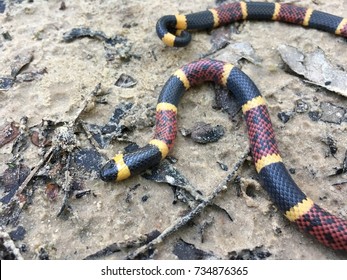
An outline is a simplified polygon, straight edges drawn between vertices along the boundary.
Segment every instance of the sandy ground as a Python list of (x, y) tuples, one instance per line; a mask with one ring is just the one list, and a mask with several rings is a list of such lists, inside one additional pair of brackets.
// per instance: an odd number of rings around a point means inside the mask
[[(6, 10), (0, 17), (0, 33), (8, 32), (13, 39), (6, 40), (0, 35), (0, 75), (9, 75), (11, 64), (17, 54), (32, 51), (34, 58), (26, 70), (46, 69), (47, 73), (35, 81), (18, 83), (7, 91), (0, 91), (0, 127), (26, 116), (30, 127), (40, 124), (43, 119), (66, 123), (74, 119), (84, 98), (100, 83), (107, 96), (107, 104), (97, 104), (82, 116), (84, 121), (101, 125), (107, 122), (118, 103), (128, 101), (138, 105), (140, 119), (154, 111), (157, 97), (167, 78), (179, 67), (209, 52), (211, 35), (207, 32), (194, 33), (192, 43), (184, 49), (166, 48), (155, 35), (155, 23), (162, 15), (201, 11), (216, 5), (215, 1), (167, 1), (131, 0), (65, 1), (66, 9), (60, 11), (61, 1), (35, 1), (6, 1)], [(306, 52), (321, 48), (333, 64), (347, 70), (346, 40), (321, 32), (275, 22), (245, 22), (240, 33), (231, 35), (230, 42), (249, 42), (262, 62), (258, 65), (243, 61), (241, 69), (252, 78), (267, 100), (278, 142), (286, 165), (295, 169), (294, 179), (303, 190), (320, 205), (347, 220), (347, 184), (337, 188), (333, 184), (347, 179), (346, 175), (328, 177), (343, 161), (346, 149), (347, 123), (335, 124), (311, 120), (307, 113), (297, 114), (284, 125), (277, 117), (278, 112), (292, 111), (296, 101), (302, 99), (315, 108), (322, 102), (329, 102), (347, 108), (347, 99), (336, 94), (303, 82), (301, 78), (284, 71), (277, 47), (281, 44), (292, 45)], [(155, 229), (162, 231), (188, 210), (187, 205), (181, 202), (173, 204), (173, 193), (170, 186), (153, 182), (137, 176), (121, 183), (105, 183), (92, 176), (84, 182), (84, 189), (91, 189), (93, 194), (79, 199), (70, 199), (73, 214), (66, 219), (57, 218), (63, 195), (61, 191), (56, 201), (48, 200), (44, 185), (36, 187), (32, 202), (21, 214), (18, 224), (2, 228), (8, 232), (20, 225), (26, 229), (25, 238), (14, 243), (24, 249), (22, 254), (25, 259), (38, 259), (43, 248), (51, 259), (81, 259), (113, 243), (134, 239)], [(253, 198), (244, 194), (239, 197), (233, 185), (214, 201), (229, 213), (233, 221), (224, 212), (212, 207), (206, 208), (201, 215), (159, 245), (153, 257), (157, 259), (176, 259), (173, 249), (179, 238), (219, 258), (227, 258), (229, 252), (255, 248), (262, 245), (262, 251), (272, 253), (267, 259), (346, 259), (346, 255), (340, 254), (322, 246), (289, 223), (276, 209), (263, 189), (255, 189)], [(224, 162), (230, 170), (247, 148), (248, 142), (244, 121), (230, 122), (226, 114), (211, 107), (215, 99), (212, 86), (205, 85), (191, 90), (183, 99), (179, 107), (179, 128), (190, 128), (198, 121), (224, 126), (226, 133), (218, 142), (205, 145), (197, 144), (179, 134), (172, 155), (179, 160), (174, 166), (204, 195), (208, 195), (227, 174), (216, 162)], [(108, 36), (123, 35), (132, 45), (132, 57), (127, 61), (118, 59), (106, 61), (103, 43), (99, 40), (84, 38), (67, 43), (63, 41), (63, 33), (75, 27), (87, 27), (104, 32)], [(347, 17), (347, 0), (333, 1), (299, 1), (301, 5)], [(142, 146), (151, 139), (153, 127), (145, 125), (129, 134), (129, 139)], [(34, 168), (41, 158), (38, 147), (31, 145), (23, 153), (23, 164)], [(11, 151), (13, 142), (0, 148), (0, 174), (4, 172), (13, 157)], [(115, 87), (115, 82), (122, 73), (129, 74), (138, 81), (134, 88)], [(327, 146), (320, 140), (331, 134), (336, 141), (338, 150), (335, 157), (326, 157)], [(125, 143), (114, 141), (101, 152), (109, 158), (124, 147)], [(240, 175), (244, 178), (256, 178), (253, 166), (250, 162), (245, 164)], [(91, 145), (84, 135), (78, 134), (79, 147), (87, 147)], [(215, 53), (213, 57), (228, 60), (228, 48)], [(127, 252), (111, 254), (107, 259), (122, 259)], [(203, 234), (203, 243), (199, 230), (203, 224), (208, 224)], [(140, 183), (135, 192), (130, 189)], [(126, 199), (131, 191), (131, 199)]]

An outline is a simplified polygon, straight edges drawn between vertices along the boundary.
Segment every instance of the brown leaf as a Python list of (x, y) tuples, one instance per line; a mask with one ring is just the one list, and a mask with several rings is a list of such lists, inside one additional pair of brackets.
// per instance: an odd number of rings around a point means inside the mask
[(57, 198), (59, 192), (61, 187), (57, 184), (53, 182), (47, 184), (45, 189), (45, 193), (49, 199), (53, 201), (54, 200)]
[(0, 148), (6, 144), (10, 142), (16, 138), (20, 133), (19, 128), (19, 124), (15, 122), (12, 122), (1, 129), (0, 130)]

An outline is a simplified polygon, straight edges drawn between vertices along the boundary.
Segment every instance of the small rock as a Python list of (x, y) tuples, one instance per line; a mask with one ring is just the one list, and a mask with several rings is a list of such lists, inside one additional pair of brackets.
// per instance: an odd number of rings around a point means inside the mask
[(298, 113), (304, 113), (308, 111), (309, 110), (309, 106), (306, 102), (301, 99), (300, 99), (295, 102), (295, 112)]
[(278, 117), (281, 121), (283, 123), (287, 123), (293, 114), (292, 112), (279, 112), (277, 116), (278, 116)]

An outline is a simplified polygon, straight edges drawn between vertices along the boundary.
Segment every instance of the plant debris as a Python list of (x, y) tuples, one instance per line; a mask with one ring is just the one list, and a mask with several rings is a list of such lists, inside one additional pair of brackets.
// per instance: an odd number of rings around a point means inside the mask
[(299, 99), (295, 101), (295, 106), (294, 111), (299, 114), (302, 114), (307, 112), (310, 108), (309, 104), (301, 99)]
[(164, 159), (159, 165), (151, 169), (146, 171), (142, 176), (147, 179), (150, 180), (160, 183), (167, 183), (173, 186), (180, 187), (184, 187), (190, 184), (187, 178), (184, 177), (168, 160)]
[(96, 31), (91, 29), (87, 27), (83, 27), (79, 28), (74, 28), (69, 31), (64, 33), (63, 36), (63, 40), (66, 42), (71, 42), (79, 38), (88, 37), (95, 39), (97, 39), (103, 41), (107, 40), (108, 38), (104, 32), (100, 31)]
[(18, 137), (20, 133), (19, 124), (20, 123), (12, 122), (1, 129), (0, 130), (0, 148), (6, 144), (9, 143)]
[(0, 225), (1, 227), (10, 225), (14, 225), (17, 223), (19, 215), (20, 215), (22, 208), (19, 201), (17, 200), (11, 200), (8, 204), (2, 205), (0, 213)]
[(137, 83), (137, 82), (134, 78), (129, 75), (122, 73), (120, 76), (117, 80), (115, 84), (117, 86), (123, 88), (130, 88), (134, 87)]
[(221, 162), (217, 161), (217, 163), (223, 171), (228, 171), (228, 166), (225, 164)]
[(88, 131), (99, 146), (99, 147), (104, 148), (108, 146), (113, 139), (117, 138), (122, 137), (124, 132), (131, 129), (120, 122), (128, 113), (133, 106), (133, 103), (120, 103), (115, 109), (109, 121), (106, 125), (102, 126), (94, 125), (96, 124), (92, 124), (82, 123), (86, 131)]
[(334, 104), (330, 102), (320, 102), (319, 105), (314, 103), (310, 103), (301, 99), (299, 99), (294, 102), (294, 107), (291, 111), (279, 112), (277, 116), (283, 122), (281, 123), (286, 123), (297, 114), (303, 114), (308, 113), (308, 117), (313, 121), (317, 122), (318, 121), (326, 122), (327, 123), (340, 124), (343, 122), (347, 122), (347, 108), (340, 106)]
[(99, 175), (99, 171), (102, 165), (103, 161), (103, 157), (95, 149), (89, 148), (85, 148), (87, 149), (79, 149), (74, 151), (72, 156), (75, 167), (80, 171), (84, 171), (90, 173), (94, 172)]
[(107, 61), (111, 61), (117, 58), (128, 60), (132, 57), (138, 57), (131, 53), (132, 45), (128, 40), (128, 39), (124, 37), (119, 35), (115, 35), (114, 37), (108, 37), (104, 32), (100, 31), (95, 31), (88, 27), (82, 27), (80, 28), (74, 28), (67, 32), (63, 33), (63, 40), (66, 42), (71, 42), (77, 39), (87, 37), (94, 39), (97, 39), (104, 42), (105, 56)]
[(173, 203), (176, 203), (178, 199), (184, 203), (188, 203), (191, 207), (197, 200), (202, 200), (202, 193), (190, 184), (187, 178), (182, 175), (180, 171), (178, 171), (168, 159), (163, 159), (159, 165), (151, 169), (146, 171), (142, 176), (147, 179), (154, 181), (158, 183), (167, 183), (174, 188), (175, 199), (174, 199)]
[(66, 5), (65, 1), (62, 1), (60, 5), (59, 10), (63, 10), (62, 11), (66, 10), (67, 6), (66, 8)]
[(182, 217), (179, 218), (175, 221), (167, 228), (156, 238), (147, 244), (139, 248), (127, 256), (126, 259), (136, 259), (140, 255), (145, 253), (149, 250), (153, 249), (155, 245), (160, 244), (167, 237), (185, 225), (205, 209), (209, 205), (211, 205), (212, 201), (222, 192), (226, 189), (228, 184), (235, 180), (237, 176), (237, 172), (241, 166), (245, 161), (249, 152), (250, 152), (248, 147), (247, 150), (243, 154), (238, 161), (234, 166), (232, 172), (228, 174), (224, 180), (220, 182), (210, 195), (206, 198), (202, 198), (201, 202), (193, 208), (186, 214)]
[(223, 126), (219, 125), (214, 126), (214, 128), (211, 124), (207, 124), (203, 122), (198, 122), (190, 129), (181, 129), (180, 131), (183, 136), (190, 136), (193, 141), (198, 143), (203, 144), (214, 142), (217, 142), (224, 134), (224, 130)]
[(136, 239), (127, 241), (119, 242), (114, 243), (105, 247), (105, 248), (85, 257), (84, 260), (94, 260), (104, 258), (110, 255), (121, 251), (128, 250), (142, 246), (150, 242), (156, 238), (161, 234), (158, 230), (153, 230), (153, 231), (147, 234), (141, 236)]
[(308, 53), (304, 53), (294, 47), (287, 45), (281, 45), (277, 48), (283, 60), (289, 67), (293, 71), (297, 74), (302, 76), (306, 78), (308, 82), (319, 86), (340, 94), (347, 97), (347, 73), (339, 68), (332, 65), (330, 61), (326, 57), (324, 52), (319, 48), (312, 52)]
[(30, 63), (33, 59), (33, 52), (29, 51), (30, 52), (23, 52), (22, 54), (16, 55), (13, 61), (10, 66), (11, 70), (11, 76), (14, 78), (19, 74), (22, 69)]
[(198, 226), (200, 237), (200, 242), (203, 243), (204, 243), (205, 239), (205, 232), (207, 228), (211, 226), (214, 222), (214, 218), (212, 217), (211, 219), (207, 220), (205, 220), (202, 224)]
[(288, 122), (293, 115), (293, 112), (291, 111), (287, 111), (289, 112), (279, 112), (277, 115), (279, 119), (280, 119), (283, 124), (284, 122), (284, 124)]
[(14, 84), (14, 78), (10, 77), (0, 77), (0, 90), (7, 90), (11, 88)]
[(319, 120), (329, 123), (340, 124), (343, 122), (341, 121), (347, 121), (346, 117), (347, 112), (346, 108), (341, 107), (329, 102), (321, 102), (320, 105), (320, 110), (321, 112)]
[(240, 251), (233, 251), (228, 253), (228, 259), (233, 260), (262, 260), (266, 259), (272, 255), (268, 250), (263, 248), (263, 246), (257, 246), (253, 249), (244, 249)]
[(216, 29), (211, 32), (211, 37), (210, 41), (212, 45), (212, 47), (209, 53), (214, 53), (224, 48), (228, 45), (230, 44), (231, 39), (231, 35), (233, 31), (229, 26), (220, 26), (222, 27)]
[[(234, 221), (232, 217), (227, 210), (217, 204), (213, 203), (212, 205), (211, 203), (211, 207), (215, 210), (221, 212), (226, 215), (231, 222), (233, 222)], [(235, 180), (234, 183), (236, 183)]]
[(0, 185), (6, 195), (3, 196), (0, 200), (0, 202), (4, 204), (8, 204), (14, 196), (18, 190), (22, 183), (23, 183), (30, 173), (30, 168), (25, 165), (21, 164), (13, 166), (11, 166), (5, 170), (3, 174), (0, 177)]
[(256, 53), (252, 45), (248, 42), (236, 42), (232, 44), (229, 44), (226, 48), (224, 53), (218, 56), (218, 59), (220, 59), (224, 61), (227, 61), (235, 65), (236, 65), (240, 62), (239, 61), (244, 59), (245, 60), (256, 65), (260, 65), (262, 62), (262, 58), (256, 55)]
[(326, 154), (326, 158), (327, 157), (330, 155), (335, 156), (336, 153), (338, 149), (337, 147), (337, 143), (335, 139), (331, 136), (329, 135), (325, 138), (323, 138), (320, 140), (328, 146), (329, 150)]
[(179, 260), (212, 260), (221, 259), (217, 257), (212, 253), (208, 252), (206, 252), (195, 247), (195, 245), (193, 244), (188, 243), (181, 239), (179, 239), (175, 244), (173, 249), (173, 253), (177, 256)]
[(39, 70), (34, 70), (30, 72), (25, 72), (21, 73), (32, 61), (34, 57), (33, 55), (33, 51), (29, 50), (26, 50), (17, 55), (16, 55), (10, 66), (11, 70), (10, 75), (0, 77), (0, 91), (3, 90), (5, 91), (10, 89), (16, 81), (19, 82), (29, 82), (41, 77), (42, 75), (47, 73), (46, 68)]
[(39, 260), (49, 260), (49, 255), (47, 251), (46, 251), (42, 246), (39, 250), (38, 256)]
[(35, 80), (41, 78), (43, 75), (48, 73), (46, 68), (42, 68), (44, 69), (33, 70), (29, 72), (25, 72), (21, 73), (16, 76), (16, 81), (19, 82), (30, 82)]
[(17, 228), (9, 233), (10, 236), (13, 241), (23, 240), (26, 233), (26, 231), (24, 227), (22, 226), (18, 226)]
[(340, 168), (336, 168), (336, 169), (335, 173), (334, 173), (328, 176), (330, 177), (343, 174), (346, 173), (347, 173), (347, 150), (346, 150), (344, 159), (342, 164)]
[(214, 85), (215, 93), (215, 105), (213, 105), (213, 109), (219, 110), (222, 109), (222, 111), (227, 113), (229, 117), (230, 120), (232, 121), (240, 110), (240, 107), (239, 107), (233, 94), (230, 93), (228, 89), (217, 84)]
[(107, 61), (113, 61), (115, 58), (119, 58), (126, 61), (133, 57), (138, 59), (141, 58), (137, 55), (131, 53), (132, 45), (133, 44), (128, 41), (128, 39), (124, 37), (119, 35), (115, 35), (114, 37), (110, 38), (105, 41), (105, 56)]
[(4, 40), (9, 41), (13, 40), (12, 39), (12, 37), (8, 31), (6, 31), (2, 33), (1, 34), (4, 39)]
[(57, 183), (51, 182), (47, 184), (45, 189), (45, 193), (49, 199), (53, 201), (56, 200), (56, 199), (61, 188)]
[[(83, 197), (87, 195), (90, 195), (91, 194), (91, 190), (90, 189), (88, 190), (80, 190), (75, 192), (75, 198), (77, 199), (81, 199)], [(94, 196), (96, 197), (95, 193)]]

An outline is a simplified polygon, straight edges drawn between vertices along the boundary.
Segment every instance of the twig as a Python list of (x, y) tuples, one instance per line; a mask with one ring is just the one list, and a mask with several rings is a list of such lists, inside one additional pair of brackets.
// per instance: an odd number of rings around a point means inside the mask
[(84, 98), (83, 103), (81, 104), (80, 108), (77, 112), (74, 121), (73, 120), (72, 125), (73, 127), (76, 123), (76, 122), (80, 116), (86, 109), (90, 103), (91, 102), (92, 102), (99, 91), (101, 87), (101, 83), (98, 83), (92, 91), (85, 97)]
[(214, 198), (219, 195), (222, 191), (226, 190), (228, 183), (232, 181), (236, 176), (238, 170), (246, 159), (249, 152), (249, 148), (247, 148), (247, 151), (243, 154), (239, 160), (235, 165), (231, 173), (224, 179), (218, 185), (215, 189), (206, 199), (201, 201), (198, 205), (187, 214), (173, 222), (170, 226), (163, 231), (159, 236), (147, 244), (139, 248), (132, 253), (126, 256), (126, 259), (135, 259), (138, 255), (142, 254), (151, 248), (160, 243), (167, 237), (171, 234), (175, 232), (180, 228), (186, 224), (197, 215), (202, 212), (202, 211), (206, 206), (210, 205)]
[(99, 147), (99, 145), (94, 138), (91, 133), (86, 126), (86, 124), (81, 121), (80, 120), (80, 124), (83, 130), (87, 137), (87, 138), (96, 151), (97, 151), (106, 159), (104, 160), (109, 159), (105, 156), (104, 156)]
[(347, 181), (339, 181), (341, 182), (333, 183), (332, 186), (339, 186), (345, 184), (347, 184)]
[(44, 156), (36, 166), (30, 173), (23, 182), (18, 189), (14, 198), (18, 200), (19, 197), (22, 193), (27, 187), (27, 186), (31, 180), (36, 174), (41, 167), (46, 163), (49, 157), (50, 157), (54, 150), (54, 147), (51, 147), (45, 154)]
[(151, 241), (155, 238), (160, 235), (160, 232), (156, 230), (153, 231), (147, 234), (141, 236), (136, 239), (127, 241), (113, 243), (113, 244), (109, 245), (103, 249), (84, 258), (84, 260), (94, 260), (98, 259), (103, 258), (112, 254), (120, 251), (139, 247)]
[(71, 153), (68, 153), (68, 157), (67, 162), (65, 173), (65, 178), (64, 183), (62, 188), (64, 192), (64, 196), (62, 204), (60, 209), (57, 214), (57, 217), (59, 217), (64, 211), (68, 205), (68, 198), (70, 197), (71, 185), (71, 177), (69, 169), (70, 165), (71, 157)]

